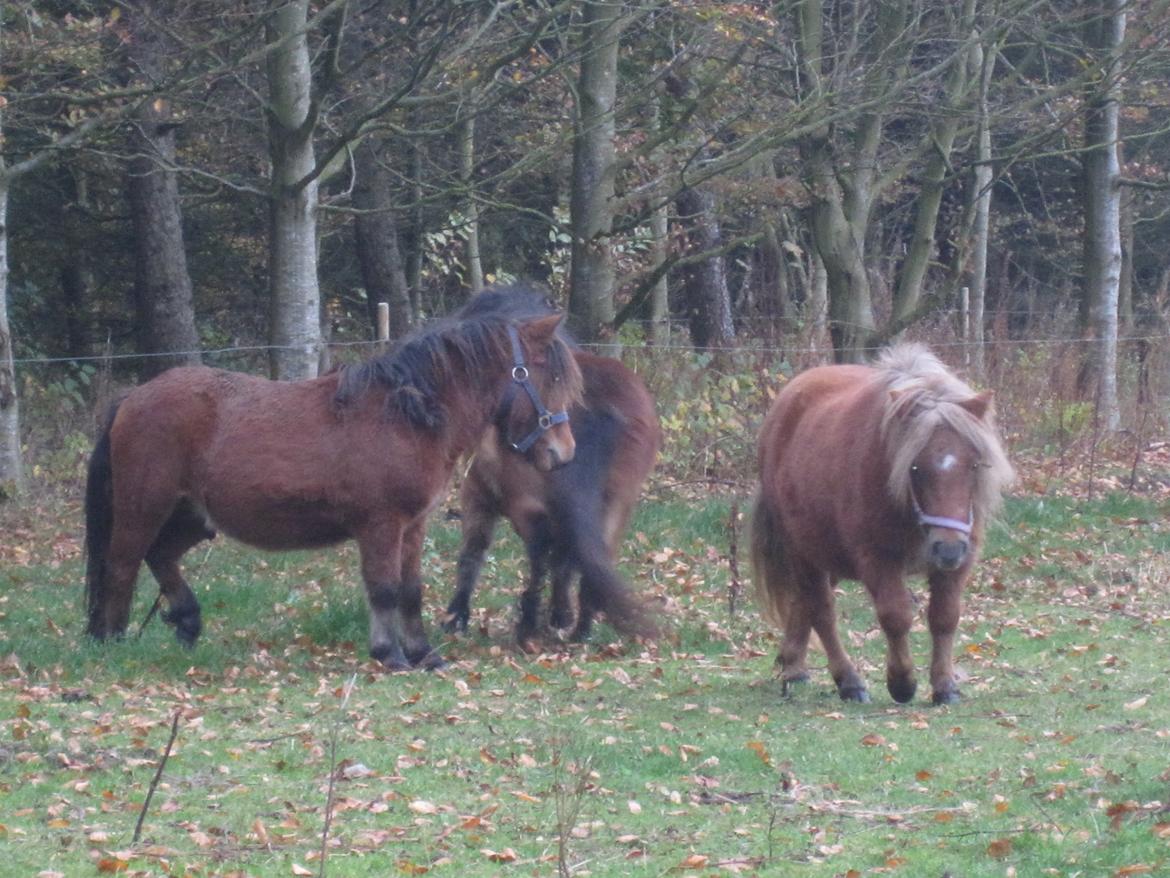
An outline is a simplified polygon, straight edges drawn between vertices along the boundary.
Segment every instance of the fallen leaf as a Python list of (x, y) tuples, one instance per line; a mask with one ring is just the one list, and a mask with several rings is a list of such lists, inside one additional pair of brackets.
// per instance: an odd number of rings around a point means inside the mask
[(1002, 859), (1008, 856), (1012, 853), (1013, 846), (1011, 838), (1000, 838), (992, 841), (987, 848), (987, 854), (993, 858)]
[(487, 858), (493, 862), (500, 863), (511, 863), (516, 861), (517, 855), (513, 849), (509, 848), (500, 851), (496, 851), (489, 849), (481, 849), (481, 853)]

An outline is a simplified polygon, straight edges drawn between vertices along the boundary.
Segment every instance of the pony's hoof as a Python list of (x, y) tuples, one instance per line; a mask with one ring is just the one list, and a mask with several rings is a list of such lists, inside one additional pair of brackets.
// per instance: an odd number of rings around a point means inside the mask
[(895, 682), (891, 681), (887, 683), (887, 688), (894, 701), (901, 704), (906, 704), (913, 700), (916, 693), (917, 685), (915, 681), (912, 680), (908, 682)]
[(388, 670), (393, 672), (408, 671), (413, 667), (400, 648), (383, 647), (371, 649), (371, 657), (378, 662)]
[(947, 705), (959, 703), (961, 700), (961, 695), (958, 689), (953, 688), (945, 690), (933, 692), (932, 701), (934, 705)]
[(810, 677), (809, 673), (805, 671), (781, 678), (781, 693), (782, 697), (788, 697), (792, 694), (790, 688), (809, 682)]
[(436, 670), (446, 667), (446, 662), (437, 651), (431, 650), (414, 664), (414, 668), (425, 670)]
[(444, 632), (453, 634), (460, 633), (467, 633), (469, 626), (469, 616), (462, 614), (451, 614), (441, 622), (441, 627)]
[(839, 696), (842, 701), (859, 703), (870, 703), (871, 699), (866, 687), (862, 686), (848, 685), (850, 686), (839, 687), (838, 692)]
[(202, 625), (200, 615), (196, 613), (189, 613), (165, 611), (161, 614), (162, 620), (173, 627), (176, 638), (181, 646), (189, 649), (193, 647), (201, 633)]

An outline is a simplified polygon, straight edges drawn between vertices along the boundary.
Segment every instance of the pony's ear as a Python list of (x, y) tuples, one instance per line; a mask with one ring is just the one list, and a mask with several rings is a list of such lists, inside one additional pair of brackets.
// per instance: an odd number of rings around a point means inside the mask
[(548, 316), (537, 318), (525, 323), (523, 329), (525, 335), (530, 343), (537, 347), (543, 348), (551, 344), (564, 319), (564, 314), (554, 314)]
[(984, 420), (993, 407), (994, 394), (993, 391), (984, 391), (972, 397), (959, 403), (960, 407), (966, 410), (978, 420)]

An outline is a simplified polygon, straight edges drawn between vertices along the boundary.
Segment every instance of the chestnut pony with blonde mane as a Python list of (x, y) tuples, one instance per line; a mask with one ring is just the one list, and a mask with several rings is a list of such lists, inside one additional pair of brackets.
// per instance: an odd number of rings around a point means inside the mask
[(952, 653), (962, 592), (980, 550), (985, 528), (1013, 474), (995, 429), (991, 392), (977, 393), (950, 372), (922, 345), (904, 344), (884, 352), (874, 366), (837, 365), (814, 368), (797, 376), (778, 394), (765, 419), (758, 442), (760, 484), (751, 525), (755, 589), (765, 617), (784, 632), (778, 658), (784, 686), (808, 679), (806, 657), (812, 631), (819, 637), (841, 699), (868, 702), (867, 687), (844, 650), (836, 626), (834, 589), (839, 579), (859, 580), (869, 593), (887, 641), (886, 688), (898, 703), (913, 699), (917, 683), (908, 638), (916, 603), (903, 581), (907, 574), (925, 574), (929, 585), (928, 625), (933, 640), (930, 679), (934, 704), (953, 703), (961, 697), (954, 676)]
[(307, 381), (285, 382), (203, 367), (175, 368), (134, 389), (116, 404), (91, 456), (86, 494), (88, 634), (98, 639), (122, 636), (127, 627), (137, 573), (145, 559), (166, 602), (165, 618), (182, 644), (192, 645), (202, 630), (200, 608), (178, 565), (182, 554), (220, 529), (244, 543), (273, 550), (326, 546), (350, 539), (357, 541), (370, 616), (370, 654), (393, 670), (442, 664), (428, 643), (421, 616), (422, 589), (420, 566), (425, 521), (447, 486), (458, 458), (473, 449), (490, 423), (532, 439), (525, 453), (532, 464), (547, 471), (572, 459), (575, 446), (565, 411), (581, 398), (581, 376), (570, 350), (557, 334), (561, 317), (544, 314), (443, 321), (410, 337), (389, 354)]

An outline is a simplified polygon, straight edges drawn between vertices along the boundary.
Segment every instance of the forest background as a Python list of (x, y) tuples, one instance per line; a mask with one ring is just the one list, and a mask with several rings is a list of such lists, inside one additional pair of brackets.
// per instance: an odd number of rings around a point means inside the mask
[[(488, 282), (538, 281), (568, 310), (578, 338), (666, 365), (684, 351), (692, 371), (723, 363), (720, 401), (737, 409), (735, 373), (778, 374), (829, 359), (856, 360), (900, 334), (928, 340), (979, 383), (1008, 385), (1019, 366), (1034, 373), (1023, 393), (1060, 432), (1077, 423), (1142, 430), (1165, 382), (1170, 263), (1167, 257), (1170, 57), (1166, 0), (786, 2), (357, 2), (81, 2), (31, 0), (3, 4), (0, 45), (0, 484), (9, 495), (51, 450), (85, 450), (77, 424), (113, 385), (141, 380), (174, 363), (199, 361), (295, 379), (369, 352), (379, 303), (388, 303), (390, 336), (451, 310)], [(682, 371), (657, 369), (659, 400)]]

